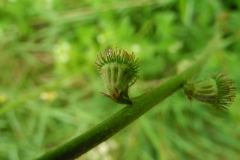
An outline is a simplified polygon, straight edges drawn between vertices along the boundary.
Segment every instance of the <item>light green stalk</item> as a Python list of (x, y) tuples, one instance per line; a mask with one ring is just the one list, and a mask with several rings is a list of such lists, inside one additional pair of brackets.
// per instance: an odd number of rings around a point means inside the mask
[(94, 147), (103, 142), (115, 134), (138, 118), (149, 110), (182, 87), (187, 77), (191, 77), (200, 71), (202, 67), (206, 64), (206, 60), (215, 52), (218, 47), (220, 36), (218, 35), (213, 37), (208, 44), (198, 59), (193, 62), (191, 66), (181, 73), (168, 79), (157, 87), (146, 93), (140, 96), (133, 99), (133, 105), (128, 105), (124, 108), (115, 114), (111, 116), (91, 129), (82, 134), (70, 141), (46, 153), (37, 159), (39, 160), (57, 160), (61, 159), (68, 160), (76, 158), (80, 156), (90, 150)]

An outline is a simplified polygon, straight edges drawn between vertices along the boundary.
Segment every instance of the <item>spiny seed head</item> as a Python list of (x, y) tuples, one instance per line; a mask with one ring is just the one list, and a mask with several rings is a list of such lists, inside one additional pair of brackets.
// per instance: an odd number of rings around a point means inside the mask
[(102, 93), (106, 96), (110, 98), (116, 102), (117, 103), (128, 104), (132, 104), (132, 102), (129, 97), (128, 95), (128, 91), (129, 87), (133, 85), (139, 76), (139, 71), (140, 65), (137, 57), (136, 59), (134, 53), (130, 54), (129, 55), (127, 51), (121, 49), (117, 49), (114, 51), (110, 48), (109, 50), (105, 50), (105, 52), (98, 55), (95, 64), (96, 68), (100, 73), (103, 80), (104, 84), (108, 91), (108, 94)]
[(231, 104), (234, 100), (236, 88), (232, 86), (233, 81), (228, 78), (225, 77), (227, 76), (221, 73), (215, 73), (210, 76), (204, 80), (193, 83), (188, 83), (187, 81), (184, 85), (184, 91), (188, 97), (190, 101), (194, 99), (207, 103), (212, 104), (212, 106), (218, 109), (227, 109), (228, 106), (229, 108)]

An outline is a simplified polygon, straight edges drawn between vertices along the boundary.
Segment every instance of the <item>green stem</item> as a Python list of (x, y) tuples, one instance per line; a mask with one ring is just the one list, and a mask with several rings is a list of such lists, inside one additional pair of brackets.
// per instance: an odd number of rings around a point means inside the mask
[(163, 100), (181, 88), (187, 77), (191, 77), (194, 74), (198, 73), (201, 69), (204, 64), (206, 64), (206, 60), (215, 52), (217, 47), (216, 44), (218, 44), (220, 36), (219, 35), (214, 37), (208, 44), (199, 58), (194, 62), (192, 66), (191, 66), (181, 73), (171, 78), (170, 78), (154, 89), (140, 96), (133, 99), (133, 105), (127, 106), (115, 114), (111, 116), (107, 119), (86, 132), (77, 137), (70, 141), (46, 153), (37, 159), (39, 160), (57, 160), (61, 159), (68, 160), (76, 158), (85, 153), (102, 142), (106, 140), (128, 125)]

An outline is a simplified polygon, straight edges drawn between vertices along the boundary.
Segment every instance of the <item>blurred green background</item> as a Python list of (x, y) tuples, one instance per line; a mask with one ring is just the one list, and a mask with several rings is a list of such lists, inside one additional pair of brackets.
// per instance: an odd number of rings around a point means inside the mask
[[(123, 108), (125, 105), (119, 105), (98, 93), (106, 91), (99, 75), (94, 67), (96, 56), (105, 49), (118, 47), (135, 53), (142, 65), (139, 79), (130, 90), (130, 97), (135, 97), (151, 89), (164, 79), (177, 73), (178, 69), (187, 61), (198, 55), (207, 44), (216, 30), (216, 25), (224, 33), (219, 50), (209, 61), (196, 79), (200, 79), (215, 71), (220, 71), (227, 74), (234, 82), (235, 87), (240, 88), (239, 78), (240, 55), (240, 1), (197, 0), (126, 0), (122, 1), (112, 0), (34, 0), (0, 0), (0, 160), (32, 160), (51, 148), (59, 145), (77, 136)], [(219, 111), (206, 104), (197, 101), (189, 102), (181, 89), (110, 139), (92, 150), (78, 160), (194, 160), (210, 159), (215, 160), (240, 160), (240, 108), (239, 89), (233, 105), (226, 111)]]

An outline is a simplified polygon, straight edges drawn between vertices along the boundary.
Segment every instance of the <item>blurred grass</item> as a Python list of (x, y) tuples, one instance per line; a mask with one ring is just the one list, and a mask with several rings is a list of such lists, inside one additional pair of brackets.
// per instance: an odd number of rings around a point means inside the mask
[[(78, 135), (122, 108), (98, 93), (105, 90), (98, 74), (94, 68), (94, 62), (97, 54), (109, 47), (118, 47), (135, 53), (142, 63), (141, 76), (131, 90), (130, 96), (134, 97), (154, 87), (155, 82), (175, 74), (180, 63), (197, 55), (212, 35), (216, 25), (220, 27), (224, 35), (221, 49), (215, 55), (196, 79), (199, 79), (214, 71), (221, 71), (227, 74), (235, 82), (234, 87), (240, 88), (238, 67), (240, 59), (239, 53), (240, 43), (240, 20), (240, 2), (210, 0), (205, 0), (198, 2), (192, 0), (132, 1), (78, 1), (74, 0), (66, 1), (40, 0), (36, 1), (24, 0), (5, 0), (0, 2), (0, 114), (0, 160), (31, 160), (52, 147), (56, 146)], [(181, 159), (227, 159), (236, 160), (240, 159), (239, 153), (240, 127), (239, 91), (237, 89), (237, 96), (231, 108), (225, 112), (219, 112), (207, 105), (194, 101), (191, 105), (181, 90), (159, 105), (163, 107), (156, 107), (138, 120), (106, 142), (100, 145), (79, 159), (83, 160), (112, 159), (141, 159), (145, 160), (158, 159), (168, 160)]]

